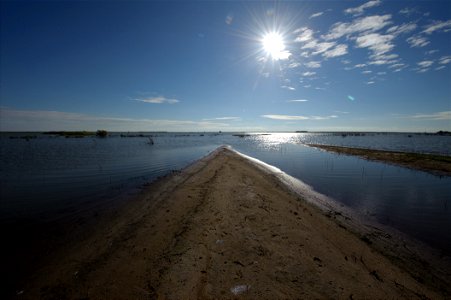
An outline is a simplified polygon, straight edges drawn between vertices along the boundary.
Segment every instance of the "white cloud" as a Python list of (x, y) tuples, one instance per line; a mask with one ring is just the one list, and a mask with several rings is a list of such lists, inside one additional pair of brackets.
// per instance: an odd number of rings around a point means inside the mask
[(345, 111), (333, 111), (336, 113), (345, 114), (349, 114), (349, 112)]
[(437, 21), (425, 27), (425, 30), (423, 30), (423, 33), (430, 34), (434, 32), (435, 31), (441, 30), (445, 30), (446, 31), (451, 30), (451, 20), (447, 20), (449, 21)]
[(419, 73), (424, 73), (430, 70), (430, 68), (423, 68), (425, 69), (420, 69), (416, 72)]
[(416, 64), (422, 68), (427, 68), (431, 66), (434, 62), (432, 61), (423, 61), (419, 62)]
[(410, 47), (423, 47), (429, 44), (430, 43), (426, 38), (422, 36), (417, 35), (415, 36), (410, 37), (406, 40), (410, 45)]
[(347, 35), (364, 32), (368, 33), (377, 31), (392, 23), (390, 22), (391, 17), (390, 13), (385, 15), (377, 15), (364, 17), (353, 21), (352, 23), (346, 23), (338, 22), (340, 23), (335, 23), (327, 34), (323, 36), (326, 40), (337, 39)]
[(379, 0), (373, 0), (366, 3), (354, 8), (349, 8), (344, 11), (344, 12), (348, 14), (352, 14), (356, 16), (359, 15), (363, 14), (364, 10), (369, 8), (377, 6), (381, 4), (381, 1)]
[(439, 59), (439, 64), (446, 64), (451, 63), (451, 56), (444, 56)]
[(376, 83), (373, 81), (370, 81), (366, 82), (366, 84), (370, 85)]
[(378, 65), (393, 64), (399, 61), (395, 59), (399, 56), (396, 54), (374, 54), (369, 57), (373, 60), (369, 61), (370, 66), (371, 65)]
[(434, 69), (438, 71), (439, 70), (441, 70), (447, 68), (444, 66), (440, 66)]
[(295, 88), (291, 86), (284, 85), (280, 87), (286, 89), (291, 90), (297, 90)]
[(439, 112), (427, 114), (417, 114), (409, 116), (406, 117), (410, 119), (425, 120), (451, 120), (451, 111), (441, 111), (443, 112)]
[(225, 123), (205, 121), (181, 120), (151, 119), (139, 119), (115, 117), (102, 117), (90, 115), (56, 111), (15, 110), (15, 109), (0, 108), (0, 128), (5, 131), (40, 131), (63, 130), (87, 130), (91, 131), (99, 129), (105, 129), (111, 131), (183, 131), (214, 130), (224, 128), (228, 129), (229, 124)]
[(405, 67), (405, 64), (401, 63), (395, 63), (397, 64), (393, 64), (389, 66), (387, 67), (389, 68), (398, 68)]
[(231, 25), (233, 21), (234, 17), (232, 14), (228, 14), (226, 17), (225, 22), (227, 25)]
[(408, 23), (397, 26), (394, 26), (390, 27), (387, 31), (387, 33), (390, 33), (394, 35), (399, 35), (401, 34), (410, 32), (416, 29), (417, 27), (418, 26), (414, 23)]
[(288, 67), (289, 68), (296, 68), (302, 65), (300, 64), (302, 63), (295, 62), (293, 62), (289, 64)]
[(436, 49), (427, 51), (426, 52), (427, 55), (431, 55), (436, 53), (440, 51)]
[(278, 55), (272, 58), (274, 59), (279, 60), (286, 60), (292, 55), (291, 52), (290, 52), (286, 50), (283, 51), (282, 51), (276, 54)]
[(320, 68), (321, 66), (321, 62), (319, 61), (312, 61), (305, 63), (305, 66), (309, 68)]
[(324, 14), (324, 12), (318, 12), (313, 14), (308, 18), (310, 19), (318, 17)]
[(342, 44), (338, 45), (333, 49), (324, 52), (323, 56), (327, 58), (336, 57), (344, 55), (348, 53), (347, 48), (349, 47), (345, 44)]
[(180, 102), (179, 100), (175, 99), (169, 99), (162, 96), (157, 96), (159, 97), (141, 98), (136, 98), (132, 100), (148, 103), (155, 104), (164, 104), (162, 103), (174, 104)]
[(358, 64), (353, 67), (357, 68), (362, 68), (368, 66), (365, 64)]
[(203, 119), (205, 121), (213, 121), (217, 120), (224, 121), (234, 121), (241, 120), (241, 118), (239, 117), (219, 117), (215, 118)]
[(370, 74), (373, 72), (370, 70), (366, 70), (361, 72), (363, 73), (361, 74)]
[(299, 35), (293, 40), (296, 42), (305, 42), (310, 40), (313, 39), (313, 31), (310, 29), (306, 27), (302, 27), (294, 31), (294, 33)]
[(416, 9), (412, 8), (407, 8), (407, 7), (399, 11), (400, 14), (408, 15), (407, 16), (412, 14), (412, 13), (416, 12)]
[(388, 74), (384, 71), (380, 72), (376, 72), (378, 73), (376, 74), (382, 76), (380, 75), (384, 75)]
[(306, 77), (316, 75), (316, 72), (312, 72), (308, 71), (303, 73), (302, 72), (302, 76)]
[(301, 49), (312, 49), (312, 55), (317, 55), (325, 52), (334, 46), (335, 46), (336, 43), (334, 42), (319, 42), (315, 39), (312, 39), (307, 43), (302, 46)]
[(395, 37), (394, 35), (382, 35), (378, 33), (370, 33), (357, 37), (356, 42), (356, 46), (359, 48), (368, 48), (373, 51), (375, 55), (383, 54), (390, 51), (395, 47), (392, 41)]
[(322, 43), (317, 43), (314, 48), (315, 48), (315, 51), (311, 53), (314, 55), (320, 54), (325, 52), (334, 46), (335, 46), (336, 43), (334, 42), (320, 42)]
[(294, 100), (287, 100), (287, 102), (307, 102), (310, 100), (304, 99), (298, 99)]
[(261, 117), (276, 120), (294, 121), (299, 120), (324, 120), (336, 118), (338, 117), (336, 115), (326, 116), (306, 116), (288, 115), (261, 115)]

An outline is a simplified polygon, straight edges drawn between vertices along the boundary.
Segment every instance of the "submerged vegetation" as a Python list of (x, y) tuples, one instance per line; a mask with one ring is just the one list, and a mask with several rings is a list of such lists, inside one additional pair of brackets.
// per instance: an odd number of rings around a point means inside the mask
[(68, 138), (82, 138), (91, 136), (104, 137), (108, 136), (108, 132), (105, 130), (97, 130), (96, 132), (90, 131), (53, 131), (43, 132), (43, 134), (47, 135), (51, 135), (60, 136)]
[(89, 136), (94, 136), (95, 134), (95, 132), (85, 131), (50, 131), (48, 132), (44, 132), (43, 134), (51, 135), (62, 136), (67, 138), (71, 138), (71, 137), (75, 138), (79, 138)]
[(96, 136), (101, 137), (106, 137), (108, 136), (108, 132), (105, 130), (97, 130), (96, 135)]
[(414, 169), (420, 170), (441, 176), (451, 176), (451, 156), (438, 155), (434, 154), (411, 153), (405, 152), (378, 150), (346, 147), (311, 144), (308, 146), (311, 146), (340, 154), (360, 156), (365, 159), (372, 160), (381, 161), (390, 163)]

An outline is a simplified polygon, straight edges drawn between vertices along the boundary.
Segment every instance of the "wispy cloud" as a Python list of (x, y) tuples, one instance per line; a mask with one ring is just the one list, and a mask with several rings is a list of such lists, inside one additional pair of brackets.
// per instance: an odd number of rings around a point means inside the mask
[(349, 114), (349, 112), (345, 111), (340, 111), (336, 110), (338, 111), (334, 111), (335, 113), (344, 114)]
[(311, 61), (304, 64), (307, 68), (320, 68), (321, 66), (321, 62), (319, 61)]
[(225, 19), (225, 23), (228, 25), (231, 25), (233, 22), (234, 17), (233, 14), (228, 14)]
[(324, 12), (318, 12), (313, 14), (308, 18), (310, 19), (318, 17), (324, 14)]
[(407, 7), (405, 8), (400, 10), (399, 13), (402, 14), (409, 16), (417, 11), (417, 10), (413, 8), (409, 8)]
[(312, 72), (308, 71), (303, 73), (302, 72), (302, 76), (306, 77), (316, 75), (316, 72)]
[(352, 14), (356, 16), (359, 15), (363, 14), (364, 10), (369, 8), (377, 6), (381, 4), (381, 1), (379, 0), (373, 0), (366, 3), (354, 8), (349, 8), (344, 11), (344, 12), (348, 14)]
[(205, 121), (219, 121), (217, 120), (222, 121), (237, 121), (242, 119), (239, 117), (217, 117), (215, 118), (207, 118), (202, 120)]
[(344, 55), (348, 53), (347, 48), (349, 47), (345, 44), (342, 44), (338, 45), (334, 48), (325, 52), (324, 52), (323, 56), (327, 58), (337, 57), (340, 56)]
[(276, 120), (292, 121), (307, 120), (324, 120), (336, 118), (338, 117), (336, 115), (326, 116), (306, 116), (288, 115), (261, 115), (261, 117)]
[(33, 110), (21, 110), (5, 108), (0, 108), (0, 128), (5, 131), (11, 130), (16, 131), (39, 131), (62, 130), (89, 130), (104, 129), (112, 131), (186, 131), (209, 130), (219, 130), (222, 128), (229, 129), (229, 123), (208, 121), (184, 120), (150, 119), (142, 119), (115, 117), (102, 117), (91, 115), (57, 111)]
[(423, 33), (430, 34), (431, 34), (436, 31), (443, 30), (446, 32), (450, 31), (451, 29), (451, 20), (447, 20), (449, 21), (436, 21), (429, 25), (427, 25), (423, 31)]
[(387, 67), (391, 69), (393, 68), (397, 68), (395, 69), (399, 68), (403, 68), (407, 66), (406, 65), (402, 63), (395, 63), (397, 64), (393, 64)]
[(315, 55), (323, 53), (331, 48), (337, 44), (334, 42), (320, 42), (314, 38), (307, 43), (302, 46), (301, 49), (311, 49), (312, 51), (311, 55)]
[(140, 98), (134, 98), (133, 100), (147, 103), (156, 104), (163, 104), (165, 103), (170, 104), (174, 104), (180, 102), (179, 100), (175, 99), (171, 99), (161, 96), (157, 96), (159, 97)]
[(310, 100), (304, 99), (297, 99), (293, 100), (287, 100), (287, 102), (307, 102)]
[(282, 84), (281, 88), (293, 91), (297, 89), (291, 86), (283, 85)]
[(406, 40), (410, 45), (410, 47), (424, 47), (430, 43), (426, 37), (418, 35), (413, 35), (415, 36), (410, 37)]
[(297, 62), (293, 62), (289, 64), (288, 67), (289, 68), (296, 68), (302, 65), (300, 64), (302, 63)]
[(417, 73), (424, 73), (430, 70), (430, 68), (424, 68), (422, 69), (416, 69), (417, 71)]
[(369, 16), (357, 19), (350, 23), (346, 23), (340, 22), (334, 24), (326, 35), (322, 36), (327, 40), (331, 40), (340, 38), (347, 35), (364, 32), (368, 33), (377, 31), (391, 24), (391, 17), (390, 13), (385, 15), (379, 15)]
[(436, 53), (440, 51), (436, 49), (427, 51), (426, 52), (427, 55), (431, 55)]
[(368, 48), (373, 51), (374, 54), (377, 55), (383, 54), (390, 51), (394, 48), (394, 44), (392, 42), (395, 36), (390, 34), (382, 35), (378, 33), (372, 33), (368, 34), (362, 35), (356, 38), (356, 46), (359, 48)]
[(297, 34), (297, 36), (294, 41), (297, 42), (305, 42), (310, 40), (313, 39), (314, 31), (306, 27), (301, 27), (294, 31), (295, 34)]
[(441, 111), (443, 112), (438, 112), (426, 114), (418, 114), (407, 116), (405, 117), (410, 119), (425, 120), (449, 120), (447, 121), (451, 120), (451, 111)]
[(444, 56), (439, 59), (439, 64), (447, 64), (451, 63), (451, 56)]
[(431, 66), (434, 62), (429, 60), (425, 60), (427, 61), (422, 61), (417, 63), (418, 66), (422, 68), (427, 68)]
[(416, 29), (417, 27), (417, 25), (415, 23), (411, 22), (412, 23), (408, 23), (400, 25), (393, 26), (388, 29), (387, 32), (388, 33), (395, 35), (398, 35), (410, 32)]
[(394, 64), (398, 62), (399, 61), (395, 59), (399, 56), (396, 54), (378, 54), (376, 55), (369, 56), (372, 60), (368, 62), (368, 64), (373, 65), (385, 65)]

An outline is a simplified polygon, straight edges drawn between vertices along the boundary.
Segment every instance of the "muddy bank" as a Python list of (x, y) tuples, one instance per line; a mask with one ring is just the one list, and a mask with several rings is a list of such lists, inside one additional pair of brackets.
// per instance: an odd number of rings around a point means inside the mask
[(385, 162), (413, 169), (419, 170), (440, 176), (451, 176), (451, 157), (431, 154), (408, 153), (404, 152), (389, 151), (368, 149), (355, 148), (336, 146), (309, 144), (310, 146), (337, 153), (342, 154), (359, 156), (365, 159)]
[(445, 260), (423, 256), (404, 244), (395, 242), (377, 229), (368, 228), (364, 231), (353, 225), (353, 220), (337, 212), (324, 212), (303, 199), (271, 172), (258, 167), (248, 159), (225, 148), (220, 148), (212, 154), (177, 174), (172, 175), (155, 183), (120, 211), (105, 218), (88, 235), (62, 250), (28, 280), (16, 298), (31, 299), (181, 299), (218, 298), (281, 299), (308, 298), (379, 299), (393, 298), (400, 299), (443, 299), (451, 296), (449, 266)]

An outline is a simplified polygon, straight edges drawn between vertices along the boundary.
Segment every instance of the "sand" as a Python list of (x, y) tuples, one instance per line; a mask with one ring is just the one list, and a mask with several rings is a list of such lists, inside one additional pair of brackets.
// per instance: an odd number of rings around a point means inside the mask
[(451, 297), (449, 265), (433, 266), (432, 261), (416, 254), (404, 244), (388, 241), (393, 238), (379, 230), (359, 231), (351, 218), (321, 210), (297, 195), (272, 174), (232, 151), (221, 147), (212, 154), (184, 170), (160, 180), (150, 186), (139, 196), (118, 212), (105, 217), (87, 236), (68, 245), (32, 276), (18, 293), (18, 298), (31, 299), (277, 299), (443, 299)]

